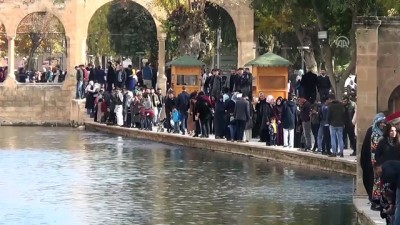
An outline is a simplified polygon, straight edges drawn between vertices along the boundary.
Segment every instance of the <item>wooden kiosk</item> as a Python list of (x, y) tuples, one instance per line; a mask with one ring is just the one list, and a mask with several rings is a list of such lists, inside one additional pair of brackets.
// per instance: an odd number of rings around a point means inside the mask
[(288, 98), (288, 67), (292, 65), (291, 62), (275, 54), (271, 53), (267, 53), (245, 64), (245, 66), (252, 66), (253, 78), (253, 96), (258, 96), (259, 92), (263, 92), (267, 95), (272, 95), (275, 99), (279, 97)]
[(188, 55), (184, 55), (166, 64), (167, 66), (171, 66), (171, 75), (172, 89), (174, 90), (174, 94), (176, 95), (182, 92), (183, 85), (185, 86), (188, 93), (201, 90), (201, 82), (202, 68), (205, 64), (203, 62), (196, 59)]

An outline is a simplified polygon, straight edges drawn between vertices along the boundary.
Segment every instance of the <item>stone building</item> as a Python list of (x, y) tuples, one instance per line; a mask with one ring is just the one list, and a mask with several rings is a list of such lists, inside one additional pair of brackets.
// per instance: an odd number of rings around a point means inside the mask
[[(355, 21), (357, 28), (357, 105), (358, 149), (361, 149), (366, 130), (371, 126), (372, 120), (376, 113), (381, 112), (389, 114), (400, 110), (400, 63), (399, 59), (400, 53), (400, 18), (361, 17)], [(364, 189), (362, 182), (362, 172), (359, 166), (357, 177), (357, 194), (364, 194)], [(358, 161), (360, 158), (360, 154), (358, 154)]]
[[(0, 19), (4, 26), (8, 41), (8, 56), (9, 72), (8, 77), (4, 83), (0, 84), (0, 119), (2, 123), (6, 122), (39, 123), (49, 122), (56, 123), (68, 123), (70, 117), (71, 99), (75, 97), (75, 89), (74, 66), (84, 63), (86, 58), (86, 38), (90, 20), (96, 11), (112, 0), (70, 0), (66, 1), (46, 0), (2, 0), (0, 4), (2, 15)], [(66, 69), (70, 72), (63, 84), (42, 85), (36, 84), (18, 84), (15, 80), (14, 72), (15, 58), (15, 40), (17, 27), (25, 16), (37, 12), (49, 12), (56, 16), (64, 26), (67, 45)], [(232, 18), (236, 28), (238, 45), (238, 66), (242, 66), (248, 61), (252, 60), (255, 56), (254, 43), (254, 15), (247, 0), (209, 0), (225, 9)], [(166, 17), (162, 10), (153, 5), (153, 0), (131, 0), (147, 9), (155, 21), (159, 45), (158, 66), (160, 84), (164, 84), (166, 79), (164, 74), (165, 62), (165, 43), (166, 35), (162, 29), (160, 21)]]

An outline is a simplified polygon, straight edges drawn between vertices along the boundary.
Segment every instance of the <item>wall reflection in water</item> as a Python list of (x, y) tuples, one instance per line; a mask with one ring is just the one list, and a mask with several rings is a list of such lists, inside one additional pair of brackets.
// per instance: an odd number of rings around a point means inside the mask
[(188, 149), (126, 138), (63, 128), (46, 128), (0, 127), (0, 224), (72, 224), (77, 225), (102, 224), (237, 224), (250, 225), (254, 224), (273, 225), (341, 225), (354, 224), (354, 212), (351, 201), (352, 178), (279, 165), (263, 161), (214, 152)]

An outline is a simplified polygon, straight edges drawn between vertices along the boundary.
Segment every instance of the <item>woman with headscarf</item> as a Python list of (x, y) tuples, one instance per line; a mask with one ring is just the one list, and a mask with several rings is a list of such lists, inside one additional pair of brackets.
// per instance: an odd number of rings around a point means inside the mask
[(220, 95), (215, 104), (214, 121), (215, 139), (223, 139), (225, 135), (226, 131), (226, 127), (225, 120), (226, 116), (225, 115), (225, 108), (224, 99), (222, 95)]
[(132, 126), (132, 117), (131, 113), (132, 107), (131, 108), (133, 99), (134, 101), (133, 97), (133, 93), (130, 91), (128, 91), (126, 95), (126, 99), (124, 107), (124, 120), (126, 127), (131, 128)]
[(194, 111), (195, 111), (195, 100), (197, 96), (197, 91), (190, 93), (190, 100), (189, 115), (187, 121), (187, 131), (190, 136), (194, 136), (197, 133), (197, 137), (199, 132), (196, 132), (196, 123)]
[[(385, 116), (382, 114), (378, 114), (375, 118), (372, 125), (371, 146), (370, 150), (371, 156), (371, 165), (372, 167), (376, 164), (375, 154), (379, 143), (383, 137), (383, 131), (385, 127)], [(372, 210), (376, 210), (378, 211), (380, 210), (381, 188), (382, 187), (381, 182), (379, 176), (374, 175), (374, 180), (372, 190), (371, 203), (372, 201), (371, 208)]]
[(90, 81), (88, 85), (87, 85), (85, 90), (86, 96), (85, 108), (87, 109), (87, 114), (88, 114), (92, 117), (93, 115), (95, 103), (95, 99), (94, 95), (96, 91), (95, 89), (94, 82), (92, 81)]
[(270, 120), (273, 114), (272, 112), (272, 108), (270, 104), (271, 99), (274, 99), (271, 95), (266, 98), (264, 93), (260, 93), (259, 96), (259, 100), (255, 107), (256, 108), (257, 120), (256, 124), (259, 128), (259, 135), (260, 139), (259, 142), (269, 142), (269, 134), (268, 130), (271, 120)]
[(282, 146), (283, 144), (283, 135), (282, 118), (282, 114), (283, 106), (282, 102), (283, 98), (282, 97), (278, 97), (273, 108), (273, 113), (276, 119), (277, 125), (277, 130), (276, 143), (278, 146)]

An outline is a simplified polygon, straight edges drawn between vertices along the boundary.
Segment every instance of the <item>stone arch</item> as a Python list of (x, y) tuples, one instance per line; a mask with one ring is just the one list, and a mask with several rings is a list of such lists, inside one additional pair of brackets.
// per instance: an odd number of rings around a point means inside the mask
[(391, 113), (395, 112), (400, 111), (400, 85), (399, 85), (395, 88), (394, 88), (392, 92), (388, 92), (388, 94), (390, 93), (389, 97), (388, 98), (388, 112)]
[[(129, 0), (141, 6), (146, 10), (147, 10), (152, 17), (156, 26), (157, 33), (157, 37), (159, 37), (163, 34), (161, 20), (166, 18), (166, 15), (163, 13), (164, 11), (155, 6), (152, 5), (153, 0)], [(87, 8), (85, 10), (85, 18), (84, 23), (81, 23), (81, 31), (84, 35), (88, 30), (89, 24), (91, 19), (97, 10), (101, 8), (103, 6), (109, 3), (115, 1), (113, 0), (86, 0), (86, 4)]]
[(25, 18), (32, 14), (37, 13), (43, 13), (41, 12), (49, 13), (55, 17), (61, 23), (66, 34), (71, 32), (73, 31), (68, 31), (66, 30), (70, 27), (64, 25), (67, 23), (68, 19), (68, 15), (64, 15), (67, 14), (63, 11), (59, 10), (55, 10), (49, 9), (46, 5), (42, 4), (36, 4), (31, 7), (27, 8), (27, 10), (24, 10), (20, 13), (15, 15), (15, 16), (12, 21), (11, 19), (9, 26), (10, 28), (9, 32), (7, 29), (7, 34), (10, 36), (16, 36), (18, 27)]
[(245, 0), (208, 0), (209, 2), (214, 3), (218, 5), (224, 9), (231, 17), (234, 23), (236, 29), (236, 33), (238, 45), (238, 66), (241, 67), (246, 63), (251, 60), (255, 59), (254, 38), (254, 11), (250, 7), (249, 2)]
[[(15, 56), (17, 68), (21, 68), (27, 66), (28, 69), (33, 70), (40, 69), (42, 64), (40, 63), (47, 61), (49, 62), (49, 66), (60, 65), (62, 69), (65, 69), (64, 63), (65, 59), (65, 43), (64, 41), (66, 36), (65, 27), (60, 18), (55, 15), (50, 11), (35, 11), (25, 15), (22, 19), (20, 19), (15, 31), (16, 44), (23, 42), (23, 40), (30, 44), (29, 48), (24, 49), (17, 59), (18, 54), (15, 50)], [(54, 51), (54, 44), (61, 46), (60, 51)], [(32, 28), (34, 31), (34, 37), (32, 37)], [(46, 50), (42, 52), (37, 51), (41, 49)], [(45, 51), (49, 48), (49, 52)]]

